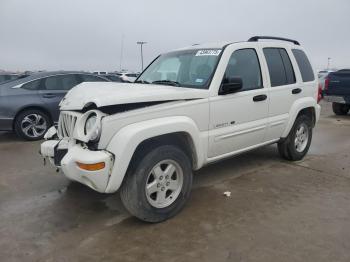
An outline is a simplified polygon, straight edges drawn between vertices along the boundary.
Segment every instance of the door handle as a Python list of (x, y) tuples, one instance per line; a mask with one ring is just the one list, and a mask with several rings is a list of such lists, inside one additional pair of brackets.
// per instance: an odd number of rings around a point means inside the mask
[(292, 94), (298, 94), (302, 92), (302, 89), (298, 88), (296, 88), (292, 90)]
[(253, 97), (253, 101), (256, 102), (263, 101), (267, 99), (267, 95), (263, 95), (265, 94), (261, 95), (258, 95)]
[(56, 97), (56, 95), (52, 93), (47, 93), (49, 94), (45, 94), (44, 93), (43, 98), (52, 98)]

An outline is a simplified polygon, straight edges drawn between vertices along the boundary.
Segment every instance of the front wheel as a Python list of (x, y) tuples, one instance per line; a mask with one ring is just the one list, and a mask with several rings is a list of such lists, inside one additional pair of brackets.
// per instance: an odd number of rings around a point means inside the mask
[(124, 205), (131, 214), (144, 221), (151, 222), (161, 222), (174, 216), (181, 211), (189, 197), (192, 185), (192, 172), (191, 163), (188, 157), (180, 148), (170, 145), (163, 145), (147, 152), (142, 152), (141, 157), (136, 157), (133, 161), (126, 175), (125, 180), (121, 188), (121, 198)]
[(290, 132), (286, 138), (278, 143), (278, 150), (280, 154), (283, 158), (287, 160), (294, 161), (301, 160), (307, 153), (309, 149), (312, 139), (312, 122), (310, 118), (305, 115), (300, 115), (296, 120)]

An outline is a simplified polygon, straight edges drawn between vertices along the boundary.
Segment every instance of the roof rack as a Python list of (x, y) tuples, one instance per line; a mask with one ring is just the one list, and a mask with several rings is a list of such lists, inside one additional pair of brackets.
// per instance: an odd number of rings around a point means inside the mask
[(256, 42), (261, 39), (267, 39), (278, 40), (291, 42), (295, 44), (296, 45), (300, 45), (300, 43), (298, 41), (286, 38), (279, 37), (267, 36), (255, 36), (251, 37), (248, 41), (249, 42)]

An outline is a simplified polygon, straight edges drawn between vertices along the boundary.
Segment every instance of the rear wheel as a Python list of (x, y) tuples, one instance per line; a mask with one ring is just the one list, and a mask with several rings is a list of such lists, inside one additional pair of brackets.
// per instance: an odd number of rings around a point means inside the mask
[(294, 161), (301, 160), (305, 156), (309, 149), (311, 143), (312, 137), (312, 122), (309, 117), (305, 115), (300, 115), (296, 120), (288, 136), (282, 141), (278, 143), (278, 150), (280, 154), (283, 158), (287, 160)]
[(345, 115), (349, 112), (350, 106), (350, 105), (338, 103), (333, 102), (332, 105), (333, 112), (337, 115)]
[(16, 117), (14, 126), (16, 134), (25, 139), (31, 141), (42, 139), (47, 130), (51, 126), (51, 122), (49, 117), (43, 112), (39, 110), (33, 109), (31, 110), (27, 110), (22, 112)]
[(192, 170), (190, 160), (184, 152), (176, 146), (168, 145), (163, 145), (147, 152), (143, 152), (142, 157), (134, 159), (126, 176), (120, 192), (122, 201), (124, 205), (131, 214), (144, 221), (151, 222), (161, 222), (174, 216), (181, 211), (189, 197), (192, 185)]

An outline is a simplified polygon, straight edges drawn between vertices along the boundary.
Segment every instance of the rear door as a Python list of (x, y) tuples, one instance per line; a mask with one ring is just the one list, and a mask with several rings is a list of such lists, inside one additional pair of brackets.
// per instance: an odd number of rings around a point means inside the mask
[(54, 122), (58, 122), (59, 112), (59, 104), (62, 99), (68, 91), (73, 87), (82, 82), (75, 74), (67, 74), (61, 75), (50, 76), (42, 79), (41, 86), (39, 94), (44, 102), (47, 106), (53, 118)]
[(268, 70), (267, 77), (269, 82), (270, 90), (269, 122), (269, 126), (266, 135), (265, 140), (268, 141), (278, 139), (282, 134), (289, 118), (289, 112), (295, 100), (302, 96), (303, 91), (301, 87), (298, 83), (296, 74), (294, 69), (296, 66), (295, 61), (291, 58), (292, 54), (289, 50), (283, 47), (277, 47), (265, 46), (262, 43), (262, 49), (264, 56), (264, 61)]

